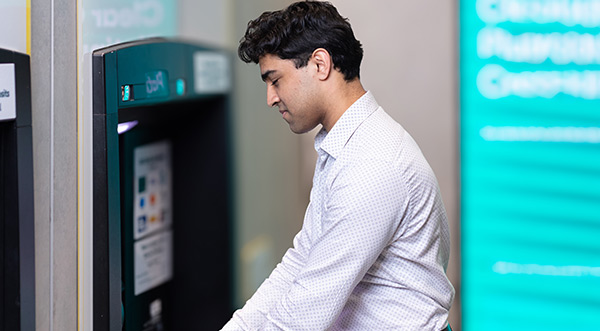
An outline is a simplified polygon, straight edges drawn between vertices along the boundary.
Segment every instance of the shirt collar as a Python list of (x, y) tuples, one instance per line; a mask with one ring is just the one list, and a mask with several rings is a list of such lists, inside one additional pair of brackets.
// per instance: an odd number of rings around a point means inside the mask
[(315, 150), (320, 154), (324, 151), (336, 159), (340, 152), (346, 144), (352, 135), (364, 120), (372, 114), (379, 106), (376, 101), (371, 92), (368, 91), (351, 105), (342, 115), (334, 125), (329, 134), (323, 127), (315, 137)]

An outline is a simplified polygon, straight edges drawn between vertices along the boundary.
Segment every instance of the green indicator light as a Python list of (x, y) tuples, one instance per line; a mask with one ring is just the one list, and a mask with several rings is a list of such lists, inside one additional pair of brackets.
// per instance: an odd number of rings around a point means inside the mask
[(182, 79), (178, 79), (176, 82), (176, 91), (177, 95), (181, 96), (184, 95), (185, 91), (185, 81)]
[(131, 99), (131, 86), (129, 85), (126, 85), (122, 86), (122, 100), (125, 101), (130, 101)]

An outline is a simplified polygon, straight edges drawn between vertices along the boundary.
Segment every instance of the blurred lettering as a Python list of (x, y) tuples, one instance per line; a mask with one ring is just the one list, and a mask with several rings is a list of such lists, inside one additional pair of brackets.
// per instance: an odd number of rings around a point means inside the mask
[(571, 26), (580, 25), (584, 27), (596, 27), (600, 25), (600, 0), (477, 0), (476, 7), (477, 14), (481, 20), (488, 24), (498, 24), (503, 22), (547, 24), (548, 23), (560, 23), (566, 26)]
[(571, 63), (581, 65), (600, 64), (600, 34), (594, 35), (587, 33), (578, 33), (574, 32), (560, 33), (556, 32), (548, 33), (533, 33), (529, 32), (518, 35), (513, 35), (504, 29), (495, 27), (486, 27), (479, 32), (477, 38), (477, 54), (482, 59), (487, 59), (494, 56), (505, 61), (539, 64), (549, 59), (552, 63), (561, 65)]
[(91, 14), (94, 18), (95, 26), (98, 28), (139, 28), (139, 27), (152, 28), (159, 26), (163, 22), (164, 12), (163, 6), (159, 1), (153, 0), (142, 2), (136, 2), (127, 7), (119, 8), (107, 8), (91, 10)]
[(539, 142), (568, 143), (587, 143), (596, 144), (600, 143), (600, 127), (537, 127), (531, 126), (527, 127), (519, 126), (488, 126), (483, 127), (480, 131), (480, 136), (486, 141), (493, 141), (516, 142), (520, 141)]
[(481, 94), (488, 99), (497, 99), (510, 96), (517, 96), (525, 98), (533, 98), (537, 97), (548, 98), (552, 98), (560, 93), (579, 98), (592, 100), (595, 99), (600, 99), (600, 71), (593, 71), (589, 70), (579, 71), (574, 70), (562, 71), (527, 71), (515, 73), (509, 72), (499, 65), (493, 64), (488, 64), (481, 69), (476, 80), (477, 86)]
[(494, 264), (492, 268), (494, 272), (501, 274), (514, 274), (537, 275), (551, 276), (574, 277), (582, 277), (587, 276), (596, 277), (600, 277), (600, 267), (582, 266), (560, 266), (550, 265), (528, 264), (523, 264), (500, 261)]

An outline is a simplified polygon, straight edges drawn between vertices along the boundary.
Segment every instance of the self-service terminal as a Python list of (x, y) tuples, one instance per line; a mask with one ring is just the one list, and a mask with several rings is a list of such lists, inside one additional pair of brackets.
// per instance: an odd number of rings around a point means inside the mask
[(0, 330), (35, 330), (34, 218), (33, 183), (32, 131), (30, 77), (30, 61), (28, 55), (6, 50), (0, 48)]
[(92, 130), (91, 176), (86, 185), (91, 195), (87, 200), (91, 216), (92, 282), (93, 330), (157, 331), (162, 330), (218, 330), (231, 315), (231, 224), (230, 136), (229, 121), (230, 59), (226, 52), (177, 41), (152, 39), (121, 44), (94, 51), (91, 57), (92, 76), (90, 125)]

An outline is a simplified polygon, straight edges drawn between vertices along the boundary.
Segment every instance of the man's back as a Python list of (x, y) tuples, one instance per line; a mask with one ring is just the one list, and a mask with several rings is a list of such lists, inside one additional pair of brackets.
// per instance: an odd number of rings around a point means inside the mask
[[(365, 113), (370, 108), (375, 110), (359, 124), (356, 130), (346, 133), (348, 138), (328, 175), (328, 182), (335, 186), (354, 186), (359, 196), (366, 185), (377, 186), (381, 185), (381, 189), (368, 194), (375, 194), (377, 199), (390, 201), (379, 206), (390, 210), (369, 211), (370, 215), (397, 215), (392, 219), (383, 217), (363, 219), (365, 223), (374, 222), (391, 222), (390, 227), (394, 232), (377, 259), (354, 290), (335, 325), (334, 329), (350, 328), (355, 330), (380, 328), (405, 329), (439, 329), (444, 328), (454, 291), (445, 274), (449, 256), (450, 245), (448, 224), (435, 177), (418, 147), (410, 135), (381, 108), (376, 106), (374, 99), (367, 98), (369, 105), (365, 105)], [(347, 111), (336, 124), (345, 125), (349, 122), (344, 116), (357, 116)], [(384, 189), (385, 182), (400, 186), (394, 190)], [(369, 241), (369, 238), (359, 238), (357, 245), (362, 241)]]

